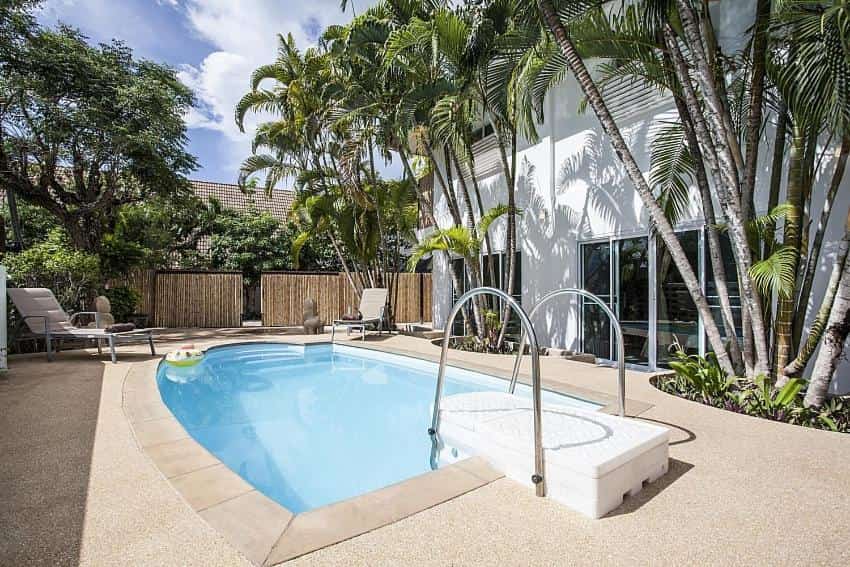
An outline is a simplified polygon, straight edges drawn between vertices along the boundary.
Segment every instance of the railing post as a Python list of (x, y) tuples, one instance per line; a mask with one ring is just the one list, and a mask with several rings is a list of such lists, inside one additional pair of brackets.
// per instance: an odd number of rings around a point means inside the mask
[(501, 290), (488, 287), (480, 287), (466, 292), (455, 304), (451, 310), (445, 326), (437, 380), (431, 426), (428, 430), (432, 445), (430, 459), (432, 469), (437, 469), (437, 457), (441, 444), (439, 437), (440, 403), (445, 377), (448, 350), (452, 326), (457, 315), (469, 300), (479, 295), (494, 295), (504, 300), (518, 315), (524, 330), (523, 337), (527, 337), (532, 350), (532, 403), (535, 461), (532, 482), (535, 486), (536, 496), (546, 496), (545, 460), (542, 441), (542, 387), (540, 370), (538, 341), (529, 317), (516, 300)]
[[(561, 295), (572, 295), (589, 299), (599, 306), (606, 314), (614, 325), (618, 348), (618, 409), (621, 417), (625, 417), (625, 371), (624, 346), (622, 328), (618, 319), (609, 306), (597, 296), (585, 290), (573, 288), (565, 288), (548, 293), (535, 304), (528, 315), (529, 319), (533, 317), (537, 310), (550, 300)], [(521, 336), (519, 348), (515, 360), (508, 392), (514, 393), (518, 377), (519, 370), (526, 341), (524, 330)]]

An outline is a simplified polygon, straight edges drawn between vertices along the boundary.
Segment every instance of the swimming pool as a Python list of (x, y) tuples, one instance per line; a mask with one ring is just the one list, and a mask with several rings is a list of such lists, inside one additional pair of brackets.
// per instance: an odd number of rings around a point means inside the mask
[[(430, 421), (438, 365), (410, 357), (341, 345), (298, 345), (255, 343), (210, 348), (201, 364), (190, 368), (177, 368), (161, 364), (156, 376), (162, 400), (192, 437), (255, 488), (296, 514), (372, 491), (429, 471), (430, 440), (426, 432)], [(448, 367), (444, 395), (478, 391), (505, 391), (506, 381), (479, 373)], [(543, 402), (597, 410), (601, 405), (552, 392), (544, 392)], [(529, 387), (518, 385), (518, 395), (530, 397)]]

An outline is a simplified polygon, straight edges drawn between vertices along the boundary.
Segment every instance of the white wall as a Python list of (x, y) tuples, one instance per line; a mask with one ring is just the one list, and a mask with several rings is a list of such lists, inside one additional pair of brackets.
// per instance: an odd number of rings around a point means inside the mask
[[(647, 215), (638, 196), (592, 112), (580, 116), (576, 110), (582, 97), (577, 84), (570, 78), (552, 92), (547, 102), (546, 124), (540, 126), (540, 141), (533, 145), (525, 144), (518, 157), (517, 204), (523, 211), (518, 227), (518, 244), (522, 253), (522, 302), (529, 309), (545, 292), (564, 287), (580, 287), (578, 242), (594, 238), (612, 236), (647, 235), (649, 226)], [(671, 103), (662, 103), (645, 109), (621, 123), (630, 148), (644, 171), (649, 169), (650, 143), (657, 128), (677, 116)], [(577, 303), (564, 300), (561, 304), (551, 304), (533, 322), (543, 345), (579, 349)], [(809, 308), (809, 323), (820, 305), (838, 240), (842, 237), (847, 210), (850, 205), (850, 176), (846, 176), (835, 204), (826, 235), (823, 253)], [(437, 327), (443, 326), (451, 305), (451, 280), (442, 258), (436, 257), (434, 265), (434, 322)], [(756, 190), (758, 212), (764, 212), (767, 206), (767, 186), (773, 146), (773, 131), (768, 130), (764, 136), (760, 160), (759, 185)], [(506, 200), (505, 179), (501, 174), (479, 180), (485, 209)], [(441, 188), (437, 182), (435, 189), (436, 215), (440, 226), (451, 226), (451, 220)], [(843, 361), (831, 390), (836, 393), (850, 391), (850, 363)], [(492, 241), (496, 250), (504, 250), (505, 232), (503, 218), (491, 228)], [(822, 193), (830, 178), (832, 155), (827, 155), (824, 161), (816, 190)], [(686, 225), (702, 218), (698, 195), (694, 190), (691, 209), (683, 221)], [(816, 196), (813, 200), (812, 236), (816, 228), (823, 199)]]

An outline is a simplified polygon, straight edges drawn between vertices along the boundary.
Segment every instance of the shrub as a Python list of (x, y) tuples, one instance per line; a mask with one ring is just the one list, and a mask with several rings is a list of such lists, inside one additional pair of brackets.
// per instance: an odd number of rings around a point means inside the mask
[(55, 229), (49, 232), (45, 240), (28, 248), (21, 252), (7, 255), (4, 259), (12, 283), (19, 287), (43, 287), (50, 288), (64, 308), (71, 311), (84, 310), (96, 294), (97, 288), (101, 282), (100, 263), (96, 255), (72, 248), (61, 230)]
[(662, 391), (719, 408), (758, 417), (810, 427), (850, 433), (850, 404), (838, 398), (830, 400), (820, 408), (808, 408), (803, 405), (805, 381), (800, 379), (791, 379), (781, 388), (776, 388), (768, 377), (760, 376), (751, 382), (729, 376), (722, 370), (713, 354), (703, 357), (688, 355), (676, 350), (673, 354), (675, 360), (669, 364), (675, 372), (674, 376), (659, 377), (654, 384)]
[(128, 322), (133, 314), (135, 314), (140, 300), (140, 295), (135, 289), (124, 286), (119, 286), (101, 291), (110, 300), (112, 314), (116, 322)]

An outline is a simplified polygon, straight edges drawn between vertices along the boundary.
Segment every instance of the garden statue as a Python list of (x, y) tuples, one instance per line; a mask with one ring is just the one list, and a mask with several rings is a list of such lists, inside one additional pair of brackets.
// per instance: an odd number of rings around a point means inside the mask
[(318, 315), (317, 308), (315, 300), (309, 298), (304, 301), (303, 308), (303, 323), (305, 334), (319, 334), (323, 328), (323, 324)]

